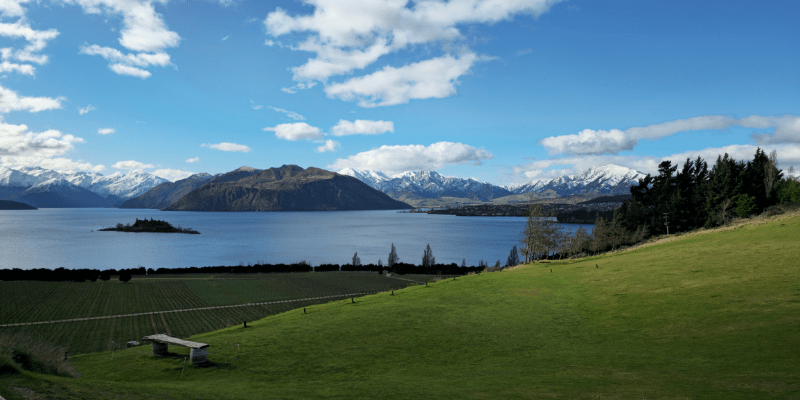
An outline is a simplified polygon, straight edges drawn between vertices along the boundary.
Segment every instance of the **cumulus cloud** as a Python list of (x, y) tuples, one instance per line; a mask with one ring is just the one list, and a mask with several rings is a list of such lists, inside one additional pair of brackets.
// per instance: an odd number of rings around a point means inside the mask
[(456, 94), (457, 79), (468, 72), (470, 68), (478, 58), (474, 53), (467, 53), (458, 58), (449, 55), (411, 64), (398, 68), (387, 66), (381, 70), (365, 76), (350, 79), (340, 83), (332, 84), (326, 87), (325, 91), (329, 98), (337, 98), (347, 101), (358, 101), (359, 106), (366, 107), (388, 106), (407, 103), (413, 99), (444, 98)]
[(381, 134), (387, 132), (394, 132), (393, 122), (389, 121), (356, 120), (352, 122), (344, 120), (340, 120), (337, 125), (332, 128), (331, 133), (335, 136), (341, 136), (361, 134), (372, 135)]
[(74, 148), (74, 144), (85, 142), (82, 138), (76, 137), (72, 135), (65, 135), (56, 130), (49, 130), (42, 132), (31, 132), (27, 125), (15, 125), (6, 123), (0, 119), (0, 156), (9, 157), (26, 157), (36, 159), (48, 158), (61, 155)]
[[(292, 68), (293, 78), (299, 84), (283, 90), (292, 93), (318, 81), (326, 84), (330, 77), (354, 73), (377, 62), (382, 56), (419, 45), (438, 45), (445, 49), (452, 48), (453, 42), (464, 39), (459, 28), (471, 24), (490, 24), (510, 19), (521, 14), (539, 16), (560, 0), (453, 0), (448, 2), (425, 0), (413, 2), (392, 0), (361, 0), (349, 1), (327, 0), (303, 0), (314, 9), (312, 14), (293, 16), (279, 8), (269, 14), (264, 21), (268, 34), (274, 37), (293, 34), (306, 38), (289, 48), (294, 50), (314, 53), (315, 57), (310, 59), (303, 65)], [(414, 89), (419, 97), (409, 96), (404, 100), (383, 98), (382, 96), (410, 91), (409, 77), (405, 76), (394, 81), (400, 89), (385, 88), (364, 94), (339, 86), (342, 96), (331, 93), (327, 95), (345, 100), (366, 95), (370, 101), (359, 101), (362, 106), (401, 104), (411, 99), (451, 96), (455, 92), (454, 81), (469, 70), (473, 60), (461, 57), (461, 64), (449, 74), (442, 73), (436, 74)], [(383, 75), (396, 70), (409, 71), (408, 66), (399, 68), (390, 67)], [(421, 87), (430, 83), (439, 90), (424, 91)]]
[(154, 2), (149, 0), (64, 0), (65, 2), (80, 5), (87, 14), (101, 14), (122, 17), (123, 26), (120, 32), (119, 44), (123, 47), (137, 53), (133, 54), (123, 54), (118, 50), (108, 47), (103, 47), (96, 45), (82, 46), (81, 53), (91, 55), (99, 55), (109, 61), (109, 68), (117, 74), (138, 77), (143, 79), (153, 75), (144, 68), (155, 66), (168, 66), (172, 64), (168, 55), (165, 50), (179, 45), (181, 38), (177, 33), (169, 30), (161, 15), (155, 11)]
[(44, 97), (32, 97), (20, 96), (13, 90), (0, 86), (0, 113), (7, 113), (13, 111), (22, 111), (37, 112), (55, 109), (60, 109), (62, 106), (63, 97), (56, 98)]
[(268, 108), (274, 111), (281, 113), (294, 120), (297, 120), (302, 121), (306, 119), (304, 116), (298, 113), (280, 108), (277, 108), (272, 106), (268, 106)]
[(234, 143), (223, 142), (216, 144), (201, 144), (201, 147), (205, 147), (218, 150), (230, 152), (242, 152), (246, 153), (252, 150), (247, 146)]
[(327, 152), (331, 152), (335, 151), (340, 147), (340, 143), (332, 140), (326, 140), (323, 145), (316, 148), (316, 152), (320, 153)]
[(91, 105), (89, 105), (83, 108), (79, 108), (79, 115), (83, 115), (95, 110), (97, 109)]
[(115, 129), (111, 128), (102, 128), (98, 130), (98, 134), (103, 135), (107, 135), (115, 132)]
[(775, 128), (772, 133), (753, 134), (753, 139), (762, 144), (785, 143), (800, 143), (800, 118), (796, 116), (767, 117), (761, 116), (752, 116), (738, 119), (729, 116), (713, 115), (707, 115), (655, 124), (642, 127), (634, 127), (623, 130), (616, 129), (606, 130), (598, 130), (586, 129), (577, 134), (547, 137), (539, 142), (552, 154), (591, 155), (615, 154), (621, 151), (632, 150), (641, 139), (655, 140), (681, 132), (701, 130), (721, 130), (736, 126), (764, 129)]
[(187, 163), (193, 163), (201, 161), (199, 157), (195, 157), (186, 160)]
[(308, 140), (318, 140), (324, 138), (324, 133), (318, 128), (310, 125), (304, 122), (294, 123), (280, 124), (274, 127), (269, 127), (262, 129), (265, 131), (274, 131), (277, 138), (292, 141), (296, 141), (305, 139)]
[(338, 159), (329, 168), (340, 170), (345, 168), (375, 170), (390, 174), (394, 174), (412, 170), (435, 170), (448, 165), (461, 164), (481, 165), (481, 161), (495, 158), (488, 151), (460, 143), (446, 142), (438, 142), (428, 146), (420, 145), (402, 145), (390, 146), (384, 145), (379, 148), (359, 153), (344, 159)]
[(139, 170), (155, 168), (155, 166), (151, 164), (147, 164), (132, 160), (125, 161), (121, 161), (116, 163), (111, 167), (118, 169), (135, 170)]
[(103, 165), (95, 165), (80, 160), (76, 161), (66, 158), (59, 157), (51, 158), (44, 158), (33, 156), (0, 156), (0, 166), (8, 167), (13, 169), (17, 169), (23, 167), (39, 167), (64, 172), (69, 171), (84, 170), (96, 172), (100, 172), (107, 168)]
[(154, 175), (173, 182), (179, 180), (184, 179), (194, 174), (194, 172), (187, 171), (183, 170), (169, 169), (158, 169), (152, 172), (153, 176)]

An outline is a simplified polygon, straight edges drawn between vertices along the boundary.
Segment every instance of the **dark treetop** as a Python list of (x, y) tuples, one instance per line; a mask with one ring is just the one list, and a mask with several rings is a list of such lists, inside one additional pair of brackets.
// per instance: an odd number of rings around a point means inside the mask
[(148, 219), (139, 220), (138, 217), (133, 225), (128, 224), (126, 225), (119, 223), (114, 227), (99, 229), (99, 231), (109, 231), (132, 232), (145, 232), (168, 233), (176, 233), (199, 234), (200, 232), (188, 228), (174, 227), (166, 221)]

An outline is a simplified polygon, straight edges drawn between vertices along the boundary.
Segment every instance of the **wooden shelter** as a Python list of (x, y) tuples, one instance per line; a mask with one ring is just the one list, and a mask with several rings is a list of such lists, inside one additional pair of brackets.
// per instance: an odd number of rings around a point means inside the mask
[(168, 350), (168, 345), (172, 344), (190, 348), (190, 360), (192, 364), (198, 364), (207, 362), (207, 348), (209, 344), (194, 342), (171, 337), (165, 334), (155, 334), (143, 337), (143, 340), (148, 340), (152, 341), (152, 354), (158, 356), (163, 356), (167, 354)]

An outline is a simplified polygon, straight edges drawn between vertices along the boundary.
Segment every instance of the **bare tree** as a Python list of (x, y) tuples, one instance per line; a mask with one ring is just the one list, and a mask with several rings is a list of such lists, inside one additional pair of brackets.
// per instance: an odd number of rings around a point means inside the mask
[(579, 227), (576, 231), (574, 236), (570, 243), (570, 252), (572, 256), (580, 255), (584, 250), (587, 246), (590, 239), (590, 236), (587, 230), (583, 227)]
[(718, 215), (718, 222), (719, 224), (723, 224), (727, 223), (728, 219), (727, 213), (733, 203), (731, 199), (727, 198), (721, 203), (720, 207), (720, 211)]
[(765, 186), (766, 196), (768, 200), (771, 196), (773, 189), (778, 177), (779, 171), (777, 168), (777, 152), (773, 150), (769, 155), (768, 161), (765, 167)]
[(359, 266), (361, 265), (361, 261), (359, 256), (358, 255), (356, 251), (352, 259), (352, 265), (355, 266)]
[(391, 269), (394, 264), (399, 263), (399, 258), (397, 254), (396, 249), (393, 243), (392, 242), (391, 249), (388, 259), (387, 264), (387, 266)]
[(793, 166), (790, 166), (787, 172), (787, 179), (793, 181), (797, 181), (798, 179), (795, 175), (794, 177), (795, 170)]
[(547, 256), (554, 247), (556, 242), (555, 237), (558, 231), (557, 223), (549, 214), (545, 212), (542, 206), (537, 204), (536, 205), (530, 204), (528, 210), (528, 216), (525, 230), (523, 232), (524, 237), (521, 242), (523, 246), (522, 250), (526, 263), (536, 260), (539, 256), (543, 255)]
[(435, 263), (435, 257), (433, 256), (431, 248), (429, 244), (428, 244), (424, 252), (422, 260), (422, 266), (425, 267), (432, 267)]
[(558, 231), (558, 249), (559, 259), (563, 258), (564, 255), (568, 255), (571, 247), (571, 241), (573, 240), (571, 227), (568, 232), (564, 232)]

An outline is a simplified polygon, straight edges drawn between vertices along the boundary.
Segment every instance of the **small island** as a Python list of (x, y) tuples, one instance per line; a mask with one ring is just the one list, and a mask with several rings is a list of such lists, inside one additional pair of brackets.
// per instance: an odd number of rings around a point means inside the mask
[(29, 204), (14, 201), (4, 200), (0, 200), (0, 210), (38, 210), (38, 208), (28, 205)]
[(199, 234), (199, 232), (190, 228), (173, 227), (171, 224), (165, 221), (149, 219), (150, 220), (145, 219), (141, 220), (137, 218), (133, 225), (129, 224), (125, 225), (119, 223), (114, 227), (99, 229), (99, 231), (139, 232), (171, 233)]

